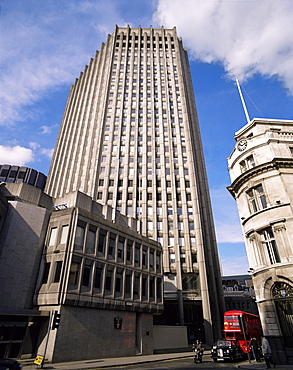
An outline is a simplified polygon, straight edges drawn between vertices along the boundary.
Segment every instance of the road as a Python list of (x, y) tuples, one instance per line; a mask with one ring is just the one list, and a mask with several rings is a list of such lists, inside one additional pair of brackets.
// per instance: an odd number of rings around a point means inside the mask
[[(166, 369), (176, 369), (180, 370), (197, 369), (203, 369), (208, 370), (213, 369), (235, 369), (236, 363), (222, 362), (218, 362), (214, 363), (209, 355), (204, 355), (202, 363), (198, 364), (193, 362), (193, 357), (180, 359), (174, 359), (154, 362), (148, 363), (142, 363), (133, 365), (119, 366), (115, 367), (115, 369), (134, 370), (140, 370), (144, 369), (146, 370), (150, 370), (157, 369), (155, 370)], [(98, 367), (94, 369), (102, 369)]]

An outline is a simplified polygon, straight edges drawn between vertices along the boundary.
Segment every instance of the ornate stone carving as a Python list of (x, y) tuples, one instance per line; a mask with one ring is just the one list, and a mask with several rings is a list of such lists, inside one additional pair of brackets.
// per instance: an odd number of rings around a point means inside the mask
[(273, 231), (275, 232), (279, 232), (284, 231), (286, 230), (286, 226), (283, 224), (281, 225), (276, 225), (273, 227)]
[(293, 297), (293, 287), (286, 283), (282, 282), (277, 282), (273, 285), (272, 290), (272, 292), (273, 298), (284, 298)]

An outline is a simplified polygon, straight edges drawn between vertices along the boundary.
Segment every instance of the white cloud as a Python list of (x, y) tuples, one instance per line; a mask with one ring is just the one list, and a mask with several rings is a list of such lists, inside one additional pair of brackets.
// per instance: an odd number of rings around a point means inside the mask
[(212, 202), (213, 213), (215, 224), (217, 239), (218, 243), (238, 243), (243, 242), (243, 238), (242, 231), (240, 224), (239, 217), (237, 209), (236, 202), (229, 193), (224, 185), (216, 189), (211, 189), (210, 193)]
[(247, 257), (246, 255), (242, 256), (230, 257), (227, 259), (223, 259), (221, 260), (222, 266), (222, 274), (223, 276), (236, 275), (242, 275), (247, 274), (247, 273), (249, 266), (248, 262)]
[(6, 164), (22, 166), (29, 162), (33, 161), (33, 151), (30, 149), (19, 146), (12, 146), (14, 147), (0, 145), (0, 163), (2, 164)]
[(59, 126), (57, 125), (55, 125), (49, 126), (44, 125), (40, 127), (41, 131), (40, 134), (51, 134), (53, 129)]
[(60, 85), (73, 83), (79, 73), (95, 54), (95, 49), (100, 48), (106, 32), (113, 33), (115, 21), (126, 24), (118, 15), (113, 4), (104, 0), (69, 2), (46, 1), (46, 3), (38, 4), (33, 0), (28, 0), (25, 2), (13, 3), (6, 3), (2, 8), (1, 63), (0, 67), (2, 71), (0, 79), (1, 87), (0, 97), (2, 101), (0, 125), (12, 125), (17, 122), (21, 122), (33, 117), (37, 108), (28, 109), (46, 95), (50, 89), (55, 89)]
[(40, 148), (40, 144), (36, 142), (29, 142), (29, 145), (32, 150), (36, 150), (36, 149)]
[(54, 150), (55, 149), (50, 149), (42, 148), (40, 152), (40, 153), (44, 155), (50, 159), (52, 159), (53, 154)]
[(221, 62), (230, 78), (238, 77), (242, 81), (257, 73), (270, 77), (275, 75), (283, 82), (285, 87), (293, 94), (293, 21), (293, 1), (291, 0), (227, 1), (220, 0), (216, 1), (176, 0), (158, 0), (157, 10), (154, 16), (156, 22), (170, 28), (176, 25), (178, 33), (183, 39), (193, 58), (209, 63), (216, 62)]

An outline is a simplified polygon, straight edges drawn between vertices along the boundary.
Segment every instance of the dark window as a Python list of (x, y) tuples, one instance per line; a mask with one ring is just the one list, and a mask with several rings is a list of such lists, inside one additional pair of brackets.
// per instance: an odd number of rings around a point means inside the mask
[(101, 229), (99, 234), (98, 251), (99, 252), (104, 253), (105, 243), (106, 245), (106, 238), (107, 232), (108, 231)]
[(132, 258), (133, 248), (133, 244), (130, 240), (127, 244), (127, 250), (126, 254), (128, 255), (126, 255), (127, 261), (128, 261), (132, 263)]
[(55, 265), (55, 271), (54, 278), (53, 282), (56, 283), (58, 283), (60, 280), (62, 265), (62, 261), (57, 261)]
[(109, 255), (113, 256), (116, 242), (116, 235), (112, 233), (110, 233), (109, 244), (108, 255)]
[(131, 293), (131, 288), (132, 276), (130, 274), (126, 274), (125, 287), (125, 293), (129, 296)]
[(147, 267), (148, 260), (147, 259), (147, 250), (144, 249), (142, 253), (142, 263), (144, 267)]
[(162, 283), (161, 279), (157, 279), (157, 299), (160, 301), (162, 298)]
[(117, 273), (116, 276), (115, 291), (117, 293), (121, 293), (122, 291), (122, 275), (121, 273)]
[(140, 290), (139, 288), (140, 286), (140, 280), (139, 276), (135, 276), (134, 281), (133, 290), (135, 299), (136, 298), (138, 298)]
[(107, 271), (106, 277), (105, 288), (105, 289), (109, 291), (110, 289), (111, 291), (112, 279), (112, 271)]
[(136, 243), (135, 250), (135, 265), (136, 263), (139, 267), (140, 265), (140, 248), (141, 248), (140, 244)]
[(148, 278), (144, 277), (142, 279), (142, 295), (145, 299), (146, 298), (148, 294), (147, 295), (148, 290), (147, 287), (148, 289), (147, 279)]
[(117, 258), (119, 259), (123, 259), (124, 253), (124, 246), (125, 238), (121, 237), (119, 237), (117, 251)]
[(96, 267), (95, 271), (94, 284), (94, 288), (101, 289), (102, 275), (102, 269), (98, 267)]
[(46, 262), (44, 265), (44, 270), (43, 275), (42, 284), (46, 284), (48, 281), (49, 272), (51, 263), (50, 262)]
[(83, 286), (89, 286), (90, 280), (90, 274), (91, 268), (92, 267), (85, 265), (83, 270), (82, 283)]

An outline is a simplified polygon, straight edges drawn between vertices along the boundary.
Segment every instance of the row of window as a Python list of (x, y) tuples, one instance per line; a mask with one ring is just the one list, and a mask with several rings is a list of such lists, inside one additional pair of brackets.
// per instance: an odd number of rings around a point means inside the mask
[[(130, 265), (134, 265), (138, 268), (148, 269), (151, 271), (161, 272), (161, 254), (153, 249), (148, 248), (142, 244), (134, 241), (133, 240), (93, 225), (86, 225), (84, 221), (79, 221), (76, 230), (74, 242), (74, 250), (83, 252), (89, 255), (95, 255)], [(54, 246), (57, 244), (66, 244), (68, 235), (69, 225), (64, 225), (61, 227), (60, 238), (58, 238), (58, 228), (56, 227), (51, 228), (48, 244), (50, 246)]]
[[(136, 40), (134, 41), (143, 40), (151, 41), (149, 40), (157, 41), (155, 40), (161, 41), (165, 40), (166, 41), (169, 39), (170, 41), (174, 41), (174, 37), (172, 36), (168, 37), (156, 36), (151, 36), (153, 37), (146, 35), (148, 36), (138, 35), (129, 35), (128, 38), (128, 40)], [(117, 40), (127, 40), (127, 35), (122, 34), (118, 34), (116, 37)]]
[[(139, 273), (135, 271), (118, 268), (117, 266), (86, 260), (82, 268), (81, 260), (76, 256), (72, 257), (79, 261), (72, 261), (69, 273), (69, 284), (68, 291), (77, 289), (84, 292), (87, 291), (96, 294), (100, 293), (104, 296), (114, 295), (117, 298), (126, 298), (142, 300), (146, 300), (162, 302), (162, 279), (154, 276)], [(52, 283), (60, 283), (63, 261), (56, 261), (53, 265), (54, 271), (52, 271)], [(51, 266), (51, 262), (46, 262), (44, 265), (42, 284), (49, 284), (49, 279)]]
[(79, 221), (79, 225), (77, 225), (74, 247), (75, 250), (83, 250), (88, 254), (96, 254), (100, 256), (106, 256), (107, 259), (112, 259), (141, 268), (159, 272), (161, 271), (161, 259), (160, 254), (155, 252), (155, 250), (146, 248), (141, 244), (130, 239), (104, 229), (100, 228), (97, 237), (97, 228), (91, 225), (89, 227), (87, 231), (87, 236), (85, 239), (86, 230), (86, 226), (84, 222)]
[[(169, 49), (169, 45), (160, 43), (159, 44), (153, 43), (154, 44), (149, 43), (143, 44), (145, 43), (135, 43), (127, 42), (129, 43), (123, 42), (116, 42), (115, 46), (117, 47), (122, 46), (122, 48), (130, 48), (134, 46), (136, 48), (140, 47), (143, 48), (146, 46), (147, 49), (150, 49), (152, 45), (153, 50), (154, 49), (156, 49), (156, 47), (161, 48)], [(175, 45), (173, 44), (170, 45), (171, 49), (175, 49)]]

